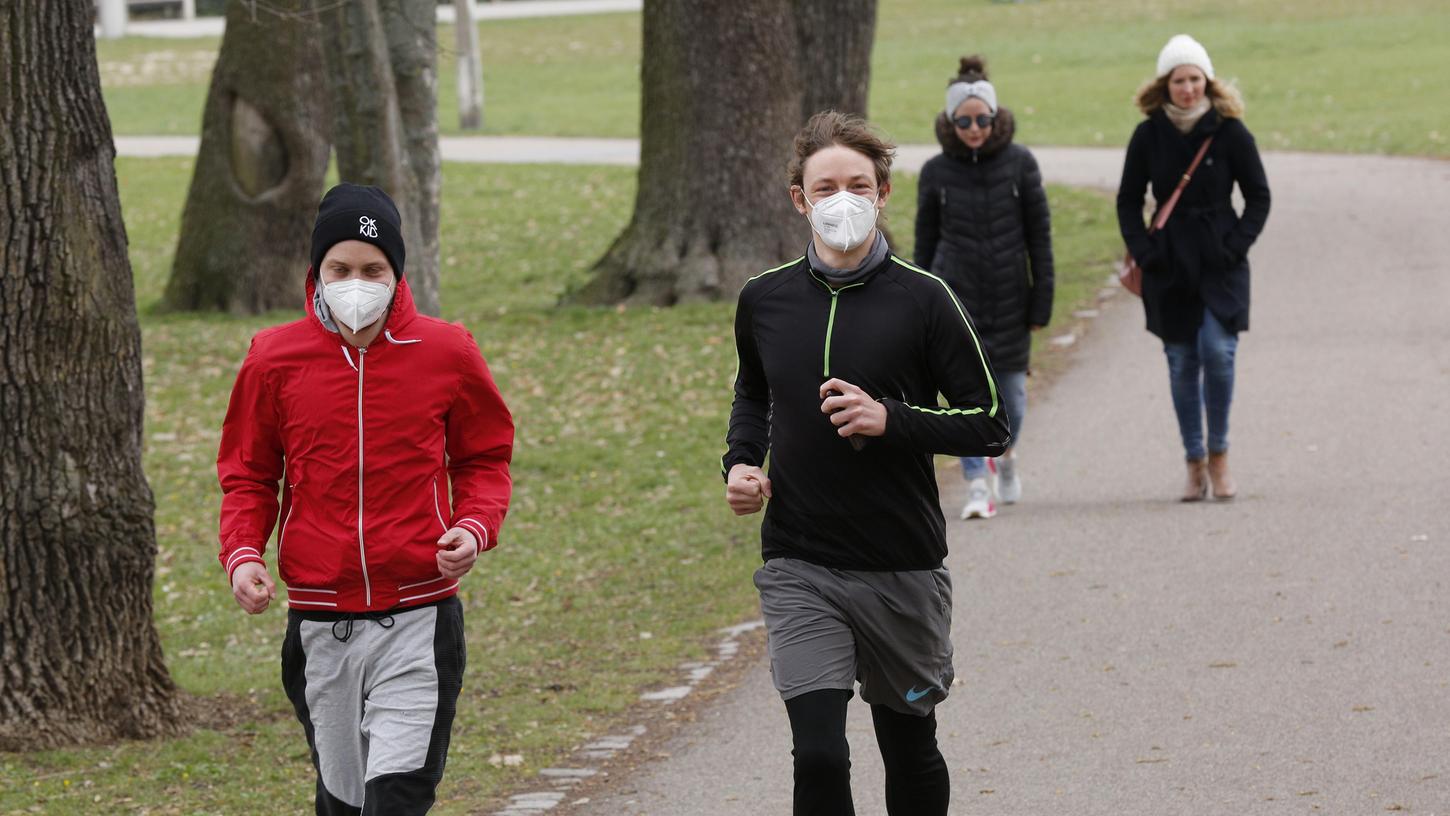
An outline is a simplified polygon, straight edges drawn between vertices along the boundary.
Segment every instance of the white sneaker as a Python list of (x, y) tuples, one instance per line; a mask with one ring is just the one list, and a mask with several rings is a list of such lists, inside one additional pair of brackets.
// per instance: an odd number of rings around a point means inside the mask
[(996, 507), (992, 497), (992, 493), (985, 478), (972, 479), (969, 485), (969, 497), (959, 517), (963, 520), (974, 518), (988, 519), (994, 516), (996, 512)]
[(998, 486), (997, 494), (1003, 503), (1010, 505), (1017, 503), (1021, 497), (1021, 482), (1017, 472), (1017, 464), (1015, 455), (1001, 457), (997, 460)]

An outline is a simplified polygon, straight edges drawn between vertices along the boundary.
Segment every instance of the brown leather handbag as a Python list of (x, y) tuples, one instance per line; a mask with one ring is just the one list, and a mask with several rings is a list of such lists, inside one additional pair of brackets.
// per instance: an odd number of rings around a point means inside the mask
[[(1203, 143), (1169, 199), (1158, 211), (1153, 223), (1148, 231), (1150, 235), (1160, 229), (1166, 224), (1182, 193), (1206, 154), (1213, 140), (1213, 136), (1209, 136)], [(1135, 295), (1141, 297), (1143, 271), (1129, 252), (1125, 252), (1124, 258), (1119, 266), (1118, 275), (1123, 288)]]

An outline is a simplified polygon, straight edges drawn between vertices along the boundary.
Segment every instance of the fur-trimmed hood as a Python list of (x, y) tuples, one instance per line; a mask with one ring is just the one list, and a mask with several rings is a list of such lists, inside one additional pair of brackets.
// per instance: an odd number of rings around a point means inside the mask
[(991, 134), (981, 148), (975, 151), (968, 147), (957, 137), (954, 127), (944, 111), (938, 114), (935, 124), (935, 130), (938, 141), (947, 156), (967, 161), (972, 161), (982, 158), (990, 158), (1000, 153), (1013, 142), (1015, 134), (1015, 119), (1009, 108), (999, 107)]

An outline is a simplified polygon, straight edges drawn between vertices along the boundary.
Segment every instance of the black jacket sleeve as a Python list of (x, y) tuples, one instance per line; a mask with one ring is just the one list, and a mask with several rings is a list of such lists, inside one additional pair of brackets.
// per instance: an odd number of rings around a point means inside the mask
[(1120, 232), (1126, 246), (1140, 266), (1146, 268), (1156, 260), (1154, 247), (1143, 218), (1145, 197), (1150, 183), (1149, 128), (1146, 120), (1135, 131), (1128, 145), (1116, 202)]
[(919, 453), (961, 456), (1000, 456), (1010, 445), (1010, 433), (995, 379), (974, 327), (957, 298), (946, 283), (937, 279), (941, 289), (926, 300), (927, 344), (930, 368), (938, 390), (947, 400), (948, 407), (917, 406), (889, 398), (880, 399), (889, 411), (885, 435), (889, 442), (907, 445)]
[(1243, 260), (1266, 224), (1270, 207), (1270, 190), (1259, 152), (1252, 134), (1239, 122), (1233, 132), (1234, 140), (1229, 155), (1230, 169), (1245, 201), (1244, 209), (1235, 227), (1224, 238), (1225, 248), (1234, 260)]
[(913, 262), (922, 269), (930, 271), (940, 234), (940, 191), (932, 161), (928, 161), (923, 167), (918, 183), (918, 206), (915, 224), (915, 241), (913, 251)]
[(1027, 313), (1029, 326), (1046, 326), (1050, 322), (1054, 298), (1055, 280), (1051, 233), (1051, 222), (1049, 206), (1038, 163), (1029, 151), (1024, 157), (1019, 185), (1022, 198), (1023, 221), (1032, 281)]
[(727, 434), (727, 451), (722, 459), (722, 477), (726, 477), (733, 466), (741, 463), (763, 467), (769, 446), (769, 415), (770, 405), (769, 390), (755, 341), (750, 311), (750, 291), (748, 286), (740, 294), (735, 320), (735, 333), (738, 362), (738, 369), (734, 385), (734, 397)]

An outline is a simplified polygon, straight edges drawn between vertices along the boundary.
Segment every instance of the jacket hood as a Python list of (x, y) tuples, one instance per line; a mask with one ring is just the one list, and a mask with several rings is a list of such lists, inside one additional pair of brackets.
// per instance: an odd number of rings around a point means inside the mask
[[(418, 314), (406, 277), (398, 277), (396, 283), (393, 298), (388, 311), (384, 328), (385, 333), (397, 334), (405, 330)], [(336, 325), (329, 317), (325, 319), (319, 312), (319, 305), (321, 298), (317, 275), (309, 268), (305, 285), (305, 309), (311, 324), (336, 339), (338, 334)]]
[[(985, 158), (995, 156), (1012, 143), (1015, 135), (1015, 119), (1009, 108), (999, 107), (991, 134), (981, 148), (976, 151), (978, 157)], [(956, 135), (955, 130), (944, 111), (938, 114), (935, 123), (935, 130), (938, 141), (946, 155), (963, 160), (970, 161), (974, 159), (973, 150), (965, 145)]]

